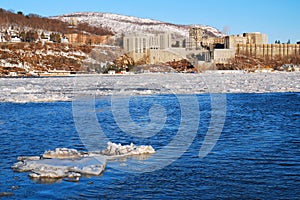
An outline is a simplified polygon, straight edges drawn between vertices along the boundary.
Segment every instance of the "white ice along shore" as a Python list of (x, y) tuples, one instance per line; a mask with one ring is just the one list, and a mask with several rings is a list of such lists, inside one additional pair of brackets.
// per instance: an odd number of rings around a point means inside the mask
[(124, 145), (108, 142), (106, 149), (98, 152), (79, 152), (74, 149), (61, 148), (57, 148), (53, 151), (51, 150), (47, 151), (41, 156), (22, 156), (18, 157), (18, 162), (13, 165), (12, 168), (14, 171), (21, 172), (30, 172), (29, 177), (36, 179), (61, 179), (65, 178), (69, 180), (73, 180), (78, 181), (80, 177), (84, 175), (93, 176), (97, 176), (101, 175), (104, 171), (106, 166), (107, 161), (117, 158), (131, 156), (149, 154), (153, 154), (156, 152), (152, 146), (137, 146), (132, 143), (129, 145)]
[(33, 78), (0, 78), (0, 102), (15, 102), (19, 103), (34, 102), (44, 102), (71, 101), (78, 96), (82, 95), (99, 97), (99, 96), (122, 95), (146, 95), (169, 94), (191, 94), (214, 93), (259, 93), (282, 92), (300, 92), (300, 72), (283, 72), (261, 73), (245, 73), (241, 71), (212, 71), (199, 74), (150, 74), (128, 75), (120, 76), (116, 75), (96, 75), (69, 77)]

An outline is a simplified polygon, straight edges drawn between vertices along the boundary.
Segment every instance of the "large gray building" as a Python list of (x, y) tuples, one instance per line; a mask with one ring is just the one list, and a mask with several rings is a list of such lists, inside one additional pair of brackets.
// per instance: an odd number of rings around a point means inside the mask
[(171, 46), (171, 34), (166, 33), (164, 34), (148, 34), (137, 33), (133, 34), (128, 34), (124, 36), (123, 41), (124, 48), (127, 52), (142, 53), (146, 53), (147, 50), (154, 49), (161, 49), (159, 50), (170, 48)]

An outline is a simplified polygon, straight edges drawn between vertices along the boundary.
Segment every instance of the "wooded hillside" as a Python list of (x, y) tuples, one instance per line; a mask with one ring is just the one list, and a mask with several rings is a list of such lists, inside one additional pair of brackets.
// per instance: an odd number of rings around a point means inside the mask
[(20, 11), (16, 13), (11, 12), (0, 8), (0, 26), (15, 25), (16, 26), (26, 27), (34, 29), (40, 29), (50, 31), (63, 33), (65, 34), (86, 32), (91, 34), (100, 35), (113, 35), (113, 33), (109, 28), (103, 27), (94, 27), (89, 25), (85, 23), (80, 23), (76, 26), (72, 26), (68, 23), (60, 21), (61, 20), (51, 19), (46, 18), (35, 14), (31, 14), (25, 15)]

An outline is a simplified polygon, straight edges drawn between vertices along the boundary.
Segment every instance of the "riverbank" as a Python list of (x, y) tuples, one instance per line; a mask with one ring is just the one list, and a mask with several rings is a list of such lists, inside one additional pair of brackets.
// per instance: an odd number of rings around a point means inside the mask
[(214, 93), (265, 93), (288, 92), (300, 92), (300, 72), (245, 73), (242, 71), (210, 71), (200, 74), (145, 74), (120, 76), (116, 75), (98, 75), (66, 77), (32, 78), (0, 78), (0, 102), (34, 102), (71, 101), (76, 95), (93, 95), (97, 96), (116, 95), (143, 95), (166, 94), (191, 94)]

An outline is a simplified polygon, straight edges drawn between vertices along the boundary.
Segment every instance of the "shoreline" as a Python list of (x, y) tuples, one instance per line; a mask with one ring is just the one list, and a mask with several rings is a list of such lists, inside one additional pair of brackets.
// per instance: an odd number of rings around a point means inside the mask
[[(60, 99), (56, 100), (52, 100), (46, 99), (48, 100), (44, 100), (26, 101), (1, 101), (0, 99), (0, 105), (1, 103), (16, 104), (20, 104), (37, 103), (35, 104), (42, 103), (65, 103), (70, 102), (70, 103), (74, 101), (74, 99), (65, 99), (67, 100)], [(269, 94), (299, 94), (300, 96), (300, 92), (266, 92), (254, 93), (236, 92), (237, 93), (231, 92), (233, 93), (207, 93), (189, 94), (175, 94), (179, 96), (182, 95), (208, 95), (212, 94), (229, 95), (248, 94), (266, 95)], [(96, 97), (95, 96), (95, 100), (100, 99), (104, 97), (109, 97), (112, 95), (106, 95), (108, 96)], [(136, 95), (133, 97), (140, 97), (145, 96), (147, 95)], [(169, 94), (164, 94), (167, 95)], [(163, 95), (162, 93), (161, 95)]]
[(95, 76), (93, 77), (102, 76), (134, 76), (153, 75), (153, 76), (160, 75), (172, 75), (176, 74), (180, 75), (187, 74), (192, 75), (211, 74), (276, 74), (295, 73), (299, 73), (300, 75), (300, 71), (276, 71), (278, 70), (272, 71), (262, 71), (250, 72), (242, 70), (208, 70), (198, 73), (172, 73), (166, 72), (146, 73), (134, 73), (114, 74), (80, 74), (60, 75), (50, 75), (42, 76), (44, 75), (38, 76), (0, 76), (0, 79), (13, 78), (63, 78), (82, 77), (86, 77)]

